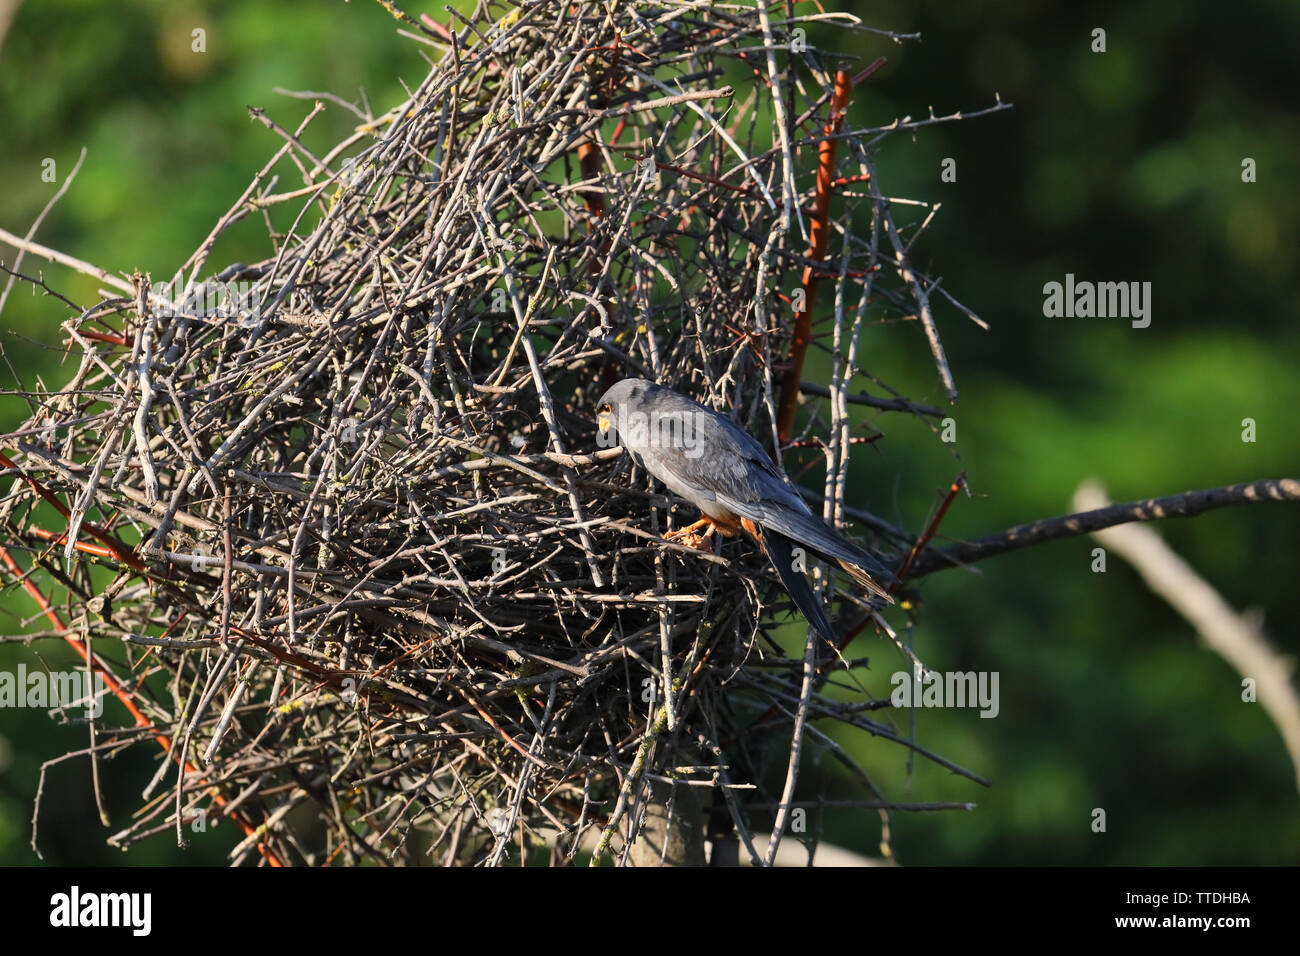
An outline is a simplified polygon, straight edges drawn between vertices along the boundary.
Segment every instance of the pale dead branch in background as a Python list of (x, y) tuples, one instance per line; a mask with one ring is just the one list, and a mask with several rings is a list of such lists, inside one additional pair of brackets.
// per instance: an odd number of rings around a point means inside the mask
[[(1245, 678), (1255, 682), (1258, 700), (1279, 730), (1296, 771), (1298, 790), (1300, 786), (1300, 701), (1291, 678), (1294, 671), (1294, 659), (1277, 653), (1270, 645), (1256, 616), (1237, 612), (1151, 528), (1133, 522), (1092, 533), (1104, 548), (1111, 550), (1132, 564), (1150, 588), (1192, 624), (1207, 644)], [(1073, 506), (1080, 511), (1105, 508), (1111, 504), (1101, 484), (1090, 480), (1081, 484), (1074, 497)]]

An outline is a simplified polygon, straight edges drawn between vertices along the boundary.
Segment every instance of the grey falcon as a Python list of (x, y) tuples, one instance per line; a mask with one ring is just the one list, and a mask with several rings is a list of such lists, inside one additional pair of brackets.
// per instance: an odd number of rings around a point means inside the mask
[(637, 462), (675, 494), (698, 507), (702, 519), (668, 536), (702, 547), (716, 531), (729, 536), (743, 530), (762, 547), (787, 592), (810, 623), (829, 641), (837, 640), (822, 603), (796, 565), (794, 550), (796, 543), (826, 561), (835, 561), (869, 592), (892, 604), (892, 599), (879, 582), (889, 583), (893, 576), (879, 562), (812, 513), (794, 487), (757, 440), (730, 419), (670, 389), (643, 379), (627, 378), (610, 387), (598, 402), (597, 423), (602, 434), (616, 433), (619, 441)]

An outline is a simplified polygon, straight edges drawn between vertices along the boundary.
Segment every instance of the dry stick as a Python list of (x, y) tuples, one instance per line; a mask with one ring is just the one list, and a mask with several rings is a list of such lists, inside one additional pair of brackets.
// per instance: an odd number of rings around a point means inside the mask
[[(844, 393), (841, 398), (847, 403), (866, 406), (888, 411), (910, 412), (914, 414), (935, 417), (946, 415), (946, 411), (938, 407), (913, 403), (906, 399), (888, 399), (880, 398), (863, 393), (854, 394)], [(827, 387), (815, 383), (801, 382), (800, 393), (828, 399), (832, 398), (831, 390)]]
[[(542, 413), (550, 434), (550, 444), (557, 455), (566, 454), (554, 408), (554, 402), (542, 371), (530, 336), (525, 334), (522, 342), (529, 365)], [(507, 289), (516, 316), (521, 326), (526, 328), (528, 320), (526, 311), (520, 302), (513, 272), (505, 261), (504, 256), (498, 253), (501, 268), (507, 279)], [(588, 530), (583, 526), (579, 531), (594, 586), (599, 588), (604, 586), (603, 575), (595, 555), (595, 545)], [(581, 525), (584, 521), (582, 502), (578, 494), (576, 478), (573, 469), (561, 466), (574, 520)]]
[[(842, 522), (848, 469), (852, 450), (851, 430), (847, 403), (844, 399), (847, 381), (857, 366), (857, 352), (865, 311), (870, 298), (875, 276), (870, 270), (862, 285), (858, 303), (854, 311), (852, 328), (846, 348), (843, 329), (845, 281), (850, 252), (849, 243), (846, 235), (841, 258), (841, 274), (836, 286), (832, 376), (830, 393), (832, 406), (831, 441), (827, 450), (827, 465), (824, 489), (823, 517), (834, 527)], [(869, 262), (874, 262), (877, 251), (875, 239), (878, 230), (874, 230)]]
[[(272, 157), (270, 161), (255, 175), (249, 185), (227, 212), (220, 218), (209, 234), (177, 272), (182, 275), (188, 268), (192, 273), (186, 285), (186, 295), (192, 287), (194, 281), (219, 237), (225, 230), (243, 215), (245, 203), (256, 205), (250, 198), (257, 188), (280, 160), (291, 149), (291, 144), (285, 143)], [(313, 191), (328, 187), (328, 182), (312, 187)]]
[[(664, 695), (668, 730), (675, 731), (677, 727), (676, 703), (673, 692), (672, 667), (672, 647), (671, 634), (675, 621), (676, 607), (670, 603), (659, 608), (658, 613), (660, 636), (661, 678)], [(666, 584), (664, 570), (664, 552), (656, 552), (655, 560), (656, 588), (658, 592), (666, 594), (676, 589), (676, 564), (670, 565)]]
[[(625, 814), (634, 795), (639, 795), (642, 780), (646, 771), (652, 749), (667, 728), (668, 720), (667, 706), (663, 705), (657, 710), (649, 728), (644, 733), (638, 746), (636, 755), (620, 789), (615, 808), (611, 814), (591, 858), (589, 865), (596, 867), (609, 852), (611, 841), (621, 818)], [(690, 685), (701, 669), (711, 650), (704, 650), (701, 657), (702, 643), (697, 633), (697, 638), (683, 664), (675, 691), (677, 701), (684, 701), (692, 692)], [(633, 839), (636, 831), (634, 820)]]
[[(797, 807), (804, 806), (810, 809), (843, 808), (870, 809), (883, 809), (922, 812), (948, 810), (959, 810), (968, 811), (976, 808), (977, 804), (969, 802), (935, 801), (911, 802), (899, 802), (880, 800), (820, 800), (812, 804), (793, 804)], [(745, 805), (751, 810), (774, 810), (780, 808), (781, 803), (765, 802), (755, 802)]]
[[(596, 141), (601, 129), (597, 125), (578, 146), (579, 176), (584, 183), (597, 180), (600, 174), (602, 153)], [(606, 201), (604, 191), (599, 189), (581, 191), (584, 205), (593, 222), (590, 232), (595, 232), (606, 213)], [(588, 272), (594, 282), (599, 284), (604, 273), (602, 261), (608, 259), (612, 246), (606, 239), (600, 246), (597, 254), (591, 257), (588, 263)], [(602, 390), (615, 382), (616, 366), (612, 355), (607, 354), (603, 362), (600, 374)], [(608, 326), (608, 317), (613, 311), (612, 303), (606, 295), (597, 300), (591, 300), (591, 308), (597, 310), (601, 317), (600, 328)], [(584, 315), (583, 319), (589, 321), (589, 315)], [(616, 138), (621, 129), (614, 132)]]
[[(800, 234), (806, 242), (809, 238), (798, 203), (793, 158), (789, 137), (789, 122), (780, 82), (781, 72), (777, 67), (776, 52), (766, 0), (758, 0), (756, 7), (763, 34), (769, 87), (781, 151), (782, 171), (783, 218), (787, 223), (793, 214), (799, 226)], [(823, 231), (825, 227), (825, 209), (820, 209), (813, 214), (821, 216)], [(832, 106), (832, 116), (834, 121), (834, 106)], [(838, 96), (839, 87), (837, 82), (836, 91)], [(818, 181), (820, 191), (820, 169)], [(816, 243), (816, 232), (812, 242)]]
[(846, 131), (839, 135), (843, 138), (858, 138), (877, 133), (876, 138), (863, 144), (868, 148), (875, 146), (879, 141), (895, 132), (904, 131), (914, 131), (921, 128), (985, 116), (994, 113), (1013, 108), (1014, 104), (1002, 101), (999, 94), (995, 93), (995, 105), (983, 109), (972, 111), (958, 111), (942, 116), (935, 116), (932, 110), (929, 118), (915, 121), (909, 116), (897, 118), (891, 123), (885, 126)]
[[(223, 685), (226, 673), (233, 667), (237, 667), (244, 641), (236, 641), (232, 650), (229, 641), (230, 617), (232, 602), (233, 538), (231, 528), (231, 491), (229, 479), (223, 483), (223, 519), (222, 596), (219, 631), (223, 652), (216, 669), (209, 678), (209, 684), (194, 711), (186, 732), (186, 743), (195, 734), (213, 699)], [(203, 756), (204, 763), (209, 762), (211, 754), (215, 752), (224, 733), (223, 726), (228, 724), (228, 718), (224, 718), (210, 742)], [(237, 681), (226, 711), (233, 716), (233, 705), (241, 698), (246, 685), (243, 681)]]
[[(1294, 662), (1271, 649), (1257, 623), (1238, 613), (1151, 528), (1133, 524), (1094, 533), (1097, 541), (1132, 563), (1147, 584), (1195, 627), (1207, 644), (1244, 677), (1258, 684), (1258, 699), (1279, 730), (1292, 761), (1300, 788), (1300, 701), (1290, 680)], [(1103, 508), (1109, 501), (1102, 487), (1094, 482), (1084, 482), (1075, 493), (1074, 506)]]
[(159, 485), (147, 435), (148, 416), (156, 394), (151, 378), (155, 358), (154, 351), (154, 326), (156, 319), (155, 311), (149, 307), (150, 282), (147, 277), (137, 274), (134, 278), (139, 287), (137, 295), (136, 309), (139, 320), (136, 345), (132, 355), (135, 359), (134, 378), (128, 377), (128, 386), (134, 381), (140, 394), (135, 413), (132, 420), (132, 433), (140, 463), (147, 504), (152, 507), (158, 499)]
[[(784, 375), (777, 412), (777, 429), (779, 440), (783, 445), (791, 440), (804, 363), (811, 336), (811, 311), (815, 304), (820, 275), (810, 266), (806, 266), (802, 277), (803, 307), (797, 312), (788, 356), (789, 366)], [(810, 247), (807, 257), (820, 262), (824, 260), (829, 229), (828, 218), (832, 179), (834, 174), (837, 140), (826, 138), (819, 143), (815, 198), (813, 206)], [(828, 138), (838, 131), (851, 91), (851, 78), (847, 71), (839, 70), (836, 74), (829, 119), (824, 130)]]
[(750, 195), (753, 191), (753, 186), (738, 186), (725, 182), (720, 178), (695, 172), (680, 166), (655, 160), (655, 167), (659, 170), (669, 171), (681, 176), (725, 189), (744, 195)]
[[(125, 382), (121, 384), (122, 397), (116, 404), (107, 432), (108, 437), (101, 442), (101, 452), (95, 456), (95, 464), (80, 492), (74, 499), (69, 514), (65, 515), (68, 521), (65, 551), (65, 561), (70, 563), (75, 545), (85, 513), (95, 497), (105, 468), (121, 433), (124, 428), (130, 393), (136, 380), (136, 360), (139, 356), (140, 340), (136, 335)], [(68, 329), (74, 339), (79, 339), (77, 331)], [(84, 346), (89, 354), (96, 354), (88, 346)]]
[(651, 726), (642, 739), (631, 767), (620, 790), (614, 811), (602, 833), (588, 865), (597, 867), (610, 850), (610, 843), (615, 832), (619, 821), (627, 810), (629, 800), (634, 793), (638, 792), (652, 748), (667, 727), (667, 706), (661, 706), (658, 710)]
[[(66, 192), (76, 177), (87, 154), (87, 149), (83, 146), (79, 155), (77, 162), (53, 197), (49, 200), (35, 219), (24, 239), (30, 241), (50, 211)], [(16, 271), (10, 271), (10, 277), (3, 290), (0, 294), (0, 313), (2, 313), (10, 292), (18, 277)], [(26, 250), (20, 248), (19, 253), (12, 265), (12, 270), (16, 270), (20, 267)]]
[(895, 252), (895, 266), (900, 276), (911, 288), (917, 304), (917, 313), (928, 341), (937, 370), (949, 401), (955, 403), (958, 399), (958, 393), (945, 351), (940, 338), (929, 301), (930, 289), (923, 287), (918, 275), (912, 266), (889, 208), (889, 201), (878, 196), (883, 224)]
[(0, 240), (22, 251), (28, 252), (95, 278), (128, 296), (134, 296), (134, 285), (87, 262), (54, 250), (35, 242), (27, 240), (0, 227)]
[(961, 566), (1036, 544), (1136, 521), (1189, 517), (1230, 505), (1282, 501), (1300, 501), (1300, 478), (1281, 478), (1192, 491), (1156, 498), (1145, 499), (1020, 525), (1001, 532), (943, 549), (926, 549), (914, 563), (909, 575), (914, 578), (949, 568)]
[[(756, 184), (769, 208), (775, 212), (777, 205), (766, 185), (754, 167), (751, 160), (735, 140), (720, 124), (715, 118), (706, 112), (692, 99), (682, 101), (705, 122), (709, 124), (714, 133), (738, 156), (747, 171)], [(670, 92), (670, 87), (653, 75), (638, 71), (634, 71), (643, 82), (653, 85), (666, 92)], [(721, 90), (714, 92), (729, 96), (734, 94), (732, 87), (725, 87)], [(665, 102), (670, 98), (663, 98), (655, 103), (660, 104)]]
[(809, 627), (807, 632), (800, 699), (792, 733), (787, 773), (778, 811), (763, 864), (769, 867), (773, 865), (790, 813), (797, 779), (805, 725), (816, 672), (814, 661), (817, 645), (820, 639), (815, 628)]

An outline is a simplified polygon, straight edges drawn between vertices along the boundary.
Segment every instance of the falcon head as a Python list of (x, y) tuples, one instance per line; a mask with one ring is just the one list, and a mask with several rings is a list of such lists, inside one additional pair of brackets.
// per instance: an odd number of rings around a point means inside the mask
[(617, 426), (627, 409), (639, 409), (645, 407), (647, 394), (661, 387), (645, 379), (629, 378), (620, 381), (608, 389), (600, 399), (597, 406), (597, 429), (603, 434), (609, 434), (613, 428), (617, 432)]

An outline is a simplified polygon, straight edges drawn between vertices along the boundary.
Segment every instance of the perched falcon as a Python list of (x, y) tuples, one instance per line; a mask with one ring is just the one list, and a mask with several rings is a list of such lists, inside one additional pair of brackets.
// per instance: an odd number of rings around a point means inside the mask
[(879, 582), (889, 583), (893, 576), (880, 563), (813, 514), (779, 467), (752, 436), (725, 417), (672, 390), (646, 380), (629, 378), (616, 383), (599, 399), (597, 424), (603, 434), (616, 433), (619, 441), (641, 465), (671, 491), (699, 508), (703, 517), (692, 525), (669, 535), (700, 547), (717, 531), (729, 536), (743, 530), (761, 546), (784, 586), (808, 621), (829, 641), (837, 640), (823, 605), (804, 576), (793, 552), (799, 545), (823, 559), (837, 562), (863, 587), (888, 603), (893, 601)]

